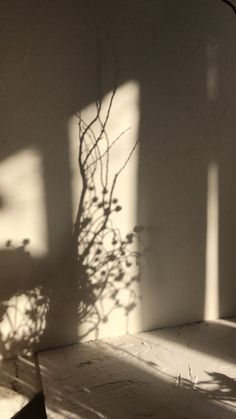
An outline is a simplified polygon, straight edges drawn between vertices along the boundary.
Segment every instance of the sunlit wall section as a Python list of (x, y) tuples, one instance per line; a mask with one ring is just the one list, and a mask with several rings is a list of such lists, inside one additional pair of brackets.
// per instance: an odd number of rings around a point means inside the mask
[(28, 245), (28, 249), (32, 256), (43, 256), (47, 254), (47, 236), (45, 212), (45, 201), (42, 177), (41, 156), (37, 150), (33, 149), (29, 149), (20, 152), (8, 158), (0, 163), (0, 194), (1, 198), (0, 217), (0, 248), (10, 247), (12, 249), (16, 249)]
[[(219, 168), (216, 157), (208, 162), (207, 173), (206, 220), (206, 259), (205, 288), (204, 317), (205, 320), (213, 320), (219, 318)], [(208, 140), (210, 144), (216, 144), (219, 140), (219, 133), (220, 131), (218, 123), (215, 119), (216, 106), (219, 104), (220, 84), (220, 74), (219, 70), (220, 50), (219, 42), (214, 36), (207, 40), (206, 51), (206, 92), (208, 108), (208, 113), (209, 135)]]
[(208, 168), (207, 191), (207, 218), (206, 241), (206, 263), (205, 296), (204, 319), (209, 320), (217, 319), (219, 316), (219, 242), (219, 181), (218, 166), (214, 163), (210, 163)]
[(93, 104), (71, 119), (69, 126), (71, 157), (72, 185), (75, 253), (77, 257), (78, 273), (78, 305), (79, 335), (83, 338), (95, 338), (104, 336), (117, 335), (133, 331), (139, 330), (139, 262), (138, 243), (141, 227), (136, 225), (138, 144), (139, 104), (139, 91), (138, 86), (135, 82), (131, 81), (106, 95), (101, 101)]
[(0, 357), (7, 357), (22, 353), (28, 354), (33, 346), (38, 343), (40, 337), (45, 329), (46, 313), (48, 309), (48, 300), (43, 293), (41, 287), (33, 285), (33, 270), (35, 259), (39, 260), (47, 254), (47, 238), (45, 212), (45, 205), (40, 153), (34, 149), (27, 149), (11, 156), (0, 163), (0, 193), (1, 197), (0, 220), (0, 305), (1, 309), (0, 322)]

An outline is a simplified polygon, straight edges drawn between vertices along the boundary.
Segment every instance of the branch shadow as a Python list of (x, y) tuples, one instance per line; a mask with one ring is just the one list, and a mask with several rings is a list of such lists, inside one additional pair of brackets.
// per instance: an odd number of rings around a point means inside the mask
[[(142, 255), (142, 251), (136, 249), (141, 246), (142, 241), (140, 236), (144, 228), (137, 225), (123, 237), (114, 215), (123, 210), (116, 195), (116, 184), (119, 177), (126, 167), (135, 151), (137, 142), (131, 149), (126, 159), (114, 175), (111, 169), (111, 149), (121, 138), (127, 130), (125, 130), (116, 138), (111, 141), (107, 132), (106, 127), (109, 120), (113, 102), (115, 98), (116, 90), (114, 90), (110, 97), (105, 116), (102, 117), (103, 106), (101, 102), (97, 102), (95, 117), (88, 123), (84, 120), (81, 114), (78, 114), (79, 140), (78, 162), (81, 180), (81, 191), (77, 214), (74, 227), (72, 253), (74, 257), (79, 296), (78, 319), (82, 329), (84, 321), (90, 323), (89, 329), (82, 338), (88, 335), (91, 331), (95, 331), (95, 337), (98, 338), (99, 326), (101, 322), (106, 323), (114, 310), (121, 308), (128, 321), (129, 313), (137, 306), (138, 297), (133, 284), (140, 281), (140, 259)], [(109, 308), (105, 309), (106, 301), (110, 301)], [(125, 300), (122, 296), (123, 292), (127, 294)], [(132, 266), (135, 265), (135, 274)]]

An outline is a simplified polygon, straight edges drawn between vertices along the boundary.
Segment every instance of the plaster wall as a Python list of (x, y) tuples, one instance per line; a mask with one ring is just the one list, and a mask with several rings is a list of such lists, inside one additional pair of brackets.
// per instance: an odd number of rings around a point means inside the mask
[[(1, 73), (0, 84), (0, 246), (1, 354), (5, 357), (29, 348), (44, 349), (87, 339), (114, 335), (235, 314), (235, 208), (236, 204), (235, 181), (235, 118), (236, 102), (235, 79), (235, 17), (231, 9), (220, 0), (110, 1), (35, 1), (1, 1), (0, 48)], [(78, 140), (75, 116), (82, 112), (87, 122), (94, 113), (95, 102), (101, 98), (105, 109), (114, 87), (118, 87), (107, 130), (111, 141), (125, 129), (131, 127), (110, 157), (110, 181), (138, 139), (137, 149), (118, 182), (117, 191), (122, 210), (113, 221), (121, 230), (124, 238), (135, 225), (144, 226), (141, 245), (135, 249), (145, 252), (141, 265), (141, 281), (125, 279), (119, 287), (123, 289), (118, 302), (109, 294), (102, 303), (95, 295), (92, 276), (81, 288), (81, 271), (77, 272), (72, 261), (72, 235), (81, 184), (76, 164)], [(77, 313), (79, 305), (93, 308), (85, 318)], [(130, 273), (132, 279), (137, 277), (136, 266)]]

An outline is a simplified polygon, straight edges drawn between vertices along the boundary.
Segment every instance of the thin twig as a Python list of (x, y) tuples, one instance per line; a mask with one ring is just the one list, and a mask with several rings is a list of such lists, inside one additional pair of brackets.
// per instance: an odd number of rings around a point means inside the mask
[(236, 7), (231, 1), (227, 0), (221, 0), (221, 1), (229, 6), (233, 11), (236, 16)]

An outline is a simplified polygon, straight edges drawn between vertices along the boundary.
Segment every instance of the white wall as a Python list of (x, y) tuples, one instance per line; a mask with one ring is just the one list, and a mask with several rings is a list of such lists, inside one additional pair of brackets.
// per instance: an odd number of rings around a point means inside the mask
[[(235, 216), (235, 122), (236, 96), (234, 78), (236, 59), (234, 44), (235, 36), (235, 18), (230, 8), (221, 1), (209, 0), (129, 1), (72, 1), (68, 3), (23, 1), (19, 3), (2, 2), (0, 33), (1, 49), (0, 113), (1, 117), (0, 148), (0, 245), (1, 355), (7, 356), (26, 348), (42, 349), (78, 341), (81, 336), (87, 339), (235, 314)], [(122, 210), (113, 218), (113, 225), (121, 230), (123, 238), (136, 224), (145, 226), (139, 251), (147, 250), (142, 262), (141, 282), (129, 280), (137, 275), (137, 267), (129, 269), (123, 260), (124, 277), (118, 287), (119, 298), (111, 297), (112, 278), (104, 289), (97, 271), (96, 277), (83, 275), (73, 263), (72, 233), (81, 186), (77, 165), (78, 139), (77, 115), (80, 111), (87, 123), (93, 113), (96, 99), (103, 99), (103, 119), (112, 89), (118, 86), (108, 125), (108, 137), (111, 142), (124, 130), (131, 127), (116, 144), (110, 157), (109, 184), (137, 140), (140, 144), (119, 178), (116, 191)]]

